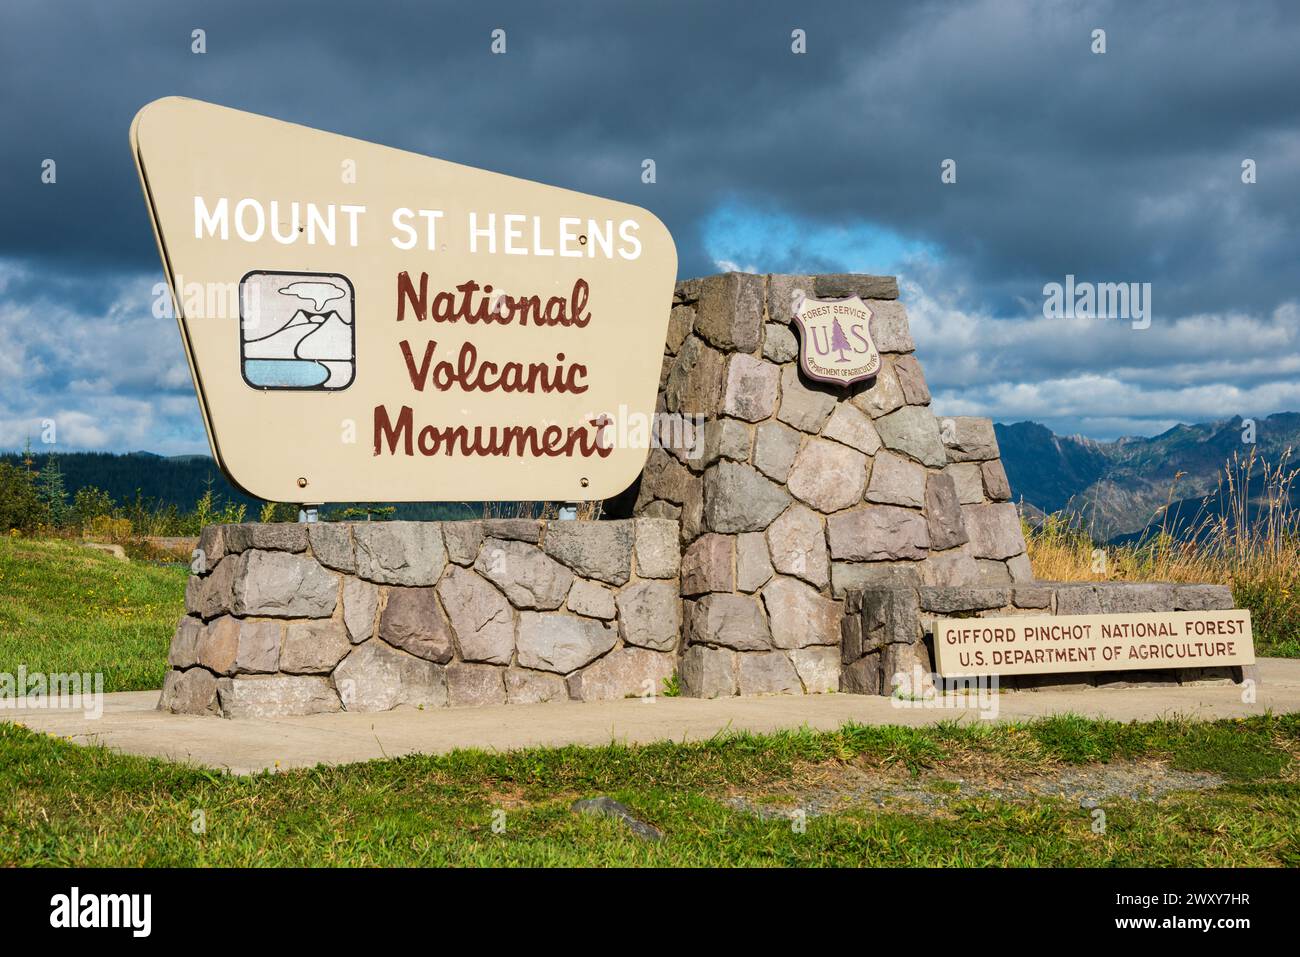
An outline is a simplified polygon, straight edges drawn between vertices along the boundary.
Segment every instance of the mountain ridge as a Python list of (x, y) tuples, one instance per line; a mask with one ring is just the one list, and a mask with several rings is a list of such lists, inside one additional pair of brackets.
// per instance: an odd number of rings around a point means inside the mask
[(1293, 448), (1300, 447), (1300, 412), (1279, 412), (1254, 421), (1254, 443), (1246, 443), (1246, 420), (1238, 416), (1197, 424), (1180, 423), (1153, 437), (1125, 436), (1109, 441), (1058, 435), (1039, 423), (1028, 421), (994, 425), (1014, 499), (1030, 507), (1029, 512), (1066, 512), (1079, 516), (1098, 539), (1128, 538), (1149, 526), (1169, 501), (1196, 500), (1215, 493), (1232, 456), (1244, 457), (1255, 451), (1261, 460), (1275, 466)]

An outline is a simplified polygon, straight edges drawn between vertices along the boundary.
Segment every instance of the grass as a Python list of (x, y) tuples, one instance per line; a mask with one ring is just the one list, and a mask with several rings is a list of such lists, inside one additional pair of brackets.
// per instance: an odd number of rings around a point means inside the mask
[[(870, 865), (985, 866), (1300, 866), (1300, 788), (1295, 767), (1300, 748), (1300, 717), (1264, 717), (1236, 721), (1121, 724), (1065, 717), (1023, 725), (942, 725), (925, 729), (849, 726), (838, 731), (729, 736), (701, 743), (530, 750), (502, 754), (466, 751), (242, 778), (75, 745), (10, 725), (0, 725), (0, 865), (404, 865), (857, 866)], [(977, 764), (1009, 772), (1130, 759), (1159, 760), (1180, 769), (1214, 771), (1228, 782), (1220, 790), (1176, 793), (1155, 801), (1105, 800), (1106, 832), (1092, 833), (1093, 814), (1075, 803), (1047, 797), (1014, 802), (982, 797), (950, 801), (939, 814), (855, 804), (807, 819), (803, 834), (784, 817), (765, 818), (727, 804), (728, 794), (798, 788), (838, 767), (879, 768), (931, 776), (933, 791), (950, 794), (955, 780)], [(607, 793), (665, 832), (663, 842), (643, 843), (615, 822), (572, 813), (573, 799)], [(503, 811), (505, 830), (493, 831), (493, 819)]]
[(1291, 490), (1299, 470), (1289, 468), (1289, 455), (1273, 467), (1259, 461), (1253, 452), (1246, 457), (1235, 457), (1225, 465), (1218, 494), (1228, 503), (1220, 515), (1203, 511), (1188, 523), (1191, 532), (1176, 538), (1164, 528), (1144, 541), (1120, 546), (1099, 547), (1081, 521), (1065, 513), (1048, 516), (1037, 529), (1025, 524), (1026, 543), (1036, 578), (1052, 581), (1090, 580), (1216, 583), (1230, 586), (1237, 606), (1251, 610), (1256, 653), (1263, 656), (1300, 658), (1300, 511), (1291, 506)]
[(127, 563), (67, 541), (45, 541), (8, 536), (0, 537), (0, 672), (15, 673), (21, 665), (30, 673), (103, 672), (105, 691), (143, 690), (161, 687), (171, 635), (184, 610), (184, 591), (188, 567)]
[[(702, 743), (525, 750), (503, 754), (467, 751), (245, 777), (83, 747), (0, 721), (0, 866), (274, 865), (983, 866), (1300, 866), (1300, 716), (1269, 716), (1237, 721), (1116, 723), (1066, 716), (1023, 725), (945, 724), (927, 728), (847, 726), (838, 731), (726, 736)], [(0, 671), (103, 671), (107, 690), (158, 688), (172, 630), (182, 611), (186, 568), (119, 562), (68, 542), (0, 538)], [(1178, 791), (1153, 800), (1103, 798), (1106, 830), (1094, 834), (1095, 815), (1072, 800), (1032, 795), (1011, 799), (964, 791), (962, 783), (1085, 768), (1122, 774), (1127, 762), (1219, 776), (1224, 784), (1210, 790)], [(928, 807), (847, 799), (796, 828), (784, 816), (756, 814), (735, 799), (768, 800), (783, 810), (811, 806), (827, 784), (867, 773), (911, 781), (941, 803)], [(661, 843), (642, 842), (616, 822), (573, 813), (573, 800), (607, 793), (666, 834)]]

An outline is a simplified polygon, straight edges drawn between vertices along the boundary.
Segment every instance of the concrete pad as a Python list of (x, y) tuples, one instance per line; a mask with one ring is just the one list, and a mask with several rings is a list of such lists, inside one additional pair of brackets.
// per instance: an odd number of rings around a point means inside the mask
[(241, 773), (349, 763), (416, 753), (444, 753), (461, 747), (503, 751), (522, 748), (702, 740), (722, 732), (767, 732), (804, 727), (829, 731), (848, 723), (921, 726), (947, 719), (1017, 721), (1065, 713), (1123, 721), (1179, 717), (1214, 719), (1300, 711), (1300, 659), (1260, 659), (1255, 702), (1243, 703), (1241, 686), (1220, 685), (1133, 689), (1121, 688), (1006, 693), (996, 696), (997, 715), (983, 719), (977, 710), (928, 707), (881, 697), (841, 694), (710, 699), (667, 698), (585, 703), (570, 702), (423, 711), (407, 707), (376, 714), (337, 713), (297, 717), (233, 720), (157, 712), (158, 691), (106, 694), (102, 716), (92, 720), (77, 711), (53, 711), (29, 707), (0, 711), (0, 718), (82, 744), (99, 744), (124, 753), (157, 757)]

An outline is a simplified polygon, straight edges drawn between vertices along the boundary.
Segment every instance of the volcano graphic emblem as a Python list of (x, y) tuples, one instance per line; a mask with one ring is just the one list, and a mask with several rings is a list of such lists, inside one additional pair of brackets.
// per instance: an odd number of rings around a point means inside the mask
[(874, 377), (880, 370), (881, 358), (870, 333), (871, 310), (858, 296), (846, 299), (828, 300), (803, 299), (793, 317), (800, 339), (800, 365), (806, 375), (814, 380), (843, 385)]
[(240, 282), (240, 334), (241, 370), (245, 381), (256, 389), (341, 391), (353, 383), (355, 372), (354, 290), (349, 280), (343, 275), (262, 271), (247, 273)]

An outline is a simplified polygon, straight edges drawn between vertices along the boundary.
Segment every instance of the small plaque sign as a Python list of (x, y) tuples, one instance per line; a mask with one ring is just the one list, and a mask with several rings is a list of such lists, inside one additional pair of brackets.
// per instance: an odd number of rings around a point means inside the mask
[(937, 672), (945, 677), (1136, 670), (1249, 665), (1255, 662), (1250, 614), (1247, 609), (1063, 616), (937, 619), (934, 624), (934, 646)]
[(873, 341), (870, 330), (871, 310), (861, 298), (855, 296), (847, 299), (831, 300), (802, 299), (794, 315), (801, 343), (800, 364), (805, 375), (817, 381), (846, 385), (876, 376), (881, 366), (881, 357)]

